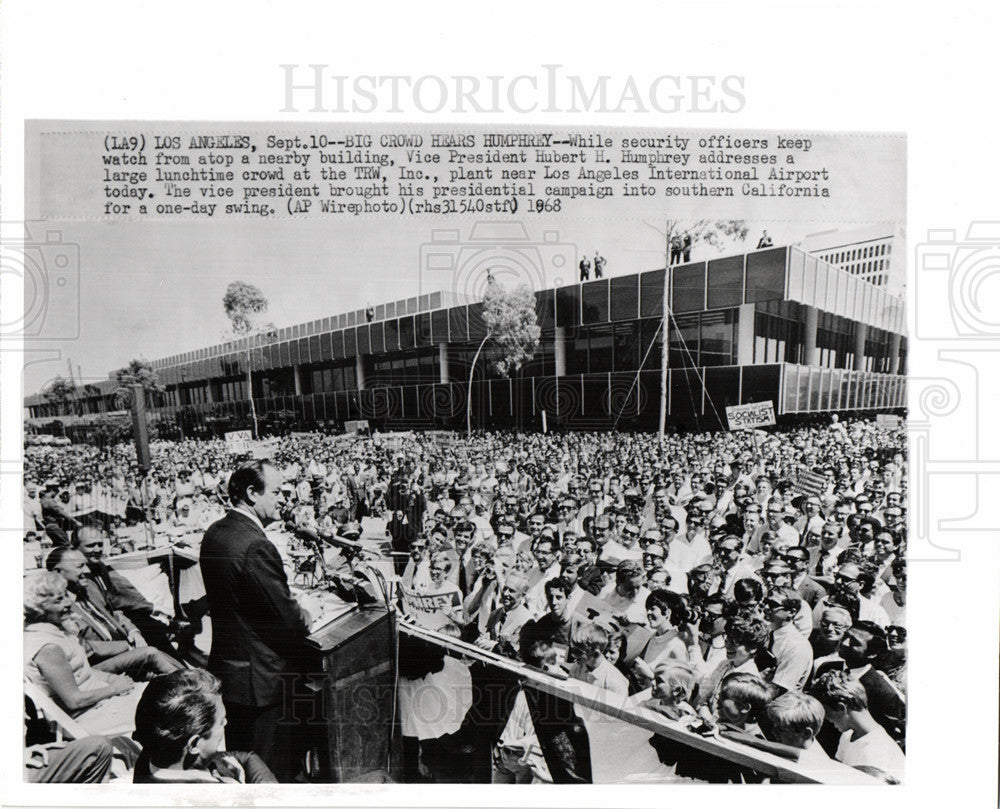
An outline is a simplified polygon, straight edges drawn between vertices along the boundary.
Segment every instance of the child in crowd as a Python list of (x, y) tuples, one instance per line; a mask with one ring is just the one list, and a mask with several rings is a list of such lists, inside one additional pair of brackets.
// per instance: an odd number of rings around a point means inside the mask
[(771, 691), (763, 679), (758, 676), (744, 672), (734, 672), (725, 676), (720, 687), (717, 708), (717, 721), (724, 728), (738, 730), (763, 738), (763, 734), (757, 722), (766, 707), (771, 696)]
[(610, 648), (610, 633), (604, 628), (594, 623), (580, 624), (574, 629), (570, 649), (575, 661), (570, 670), (570, 676), (624, 696), (628, 695), (628, 679), (612, 665), (607, 658)]
[(655, 680), (652, 691), (652, 699), (642, 702), (641, 706), (658, 712), (674, 720), (697, 718), (698, 714), (691, 703), (697, 691), (697, 676), (693, 667), (687, 662), (674, 659), (666, 659), (655, 667)]
[(818, 700), (810, 696), (794, 692), (786, 692), (766, 705), (766, 715), (774, 740), (799, 750), (798, 763), (805, 773), (810, 774), (820, 779), (831, 769), (832, 761), (815, 739), (823, 724), (825, 716), (823, 707)]

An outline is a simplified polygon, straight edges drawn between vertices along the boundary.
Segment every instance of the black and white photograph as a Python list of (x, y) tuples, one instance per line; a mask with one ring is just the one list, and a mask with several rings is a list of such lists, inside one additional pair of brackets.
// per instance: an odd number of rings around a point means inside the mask
[(1, 592), (5, 646), (1, 802), (13, 805), (607, 806), (921, 804), (997, 804), (1000, 429), (996, 428), (1000, 222), (991, 206), (989, 53), (998, 10), (973, 2), (947, 12), (933, 4), (627, 4), (617, 7), (494, 7), (229, 3), (7, 2), (0, 10), (0, 192), (0, 528), (10, 549)]
[(25, 301), (26, 325), (66, 349), (66, 368), (43, 362), (25, 368), (24, 678), (38, 745), (69, 739), (63, 760), (26, 768), (26, 778), (176, 783), (616, 784), (731, 783), (899, 784), (905, 779), (907, 509), (904, 137), (794, 133), (417, 127), (370, 129), (33, 121), (26, 150), (38, 199), (28, 199), (33, 251), (58, 303)]

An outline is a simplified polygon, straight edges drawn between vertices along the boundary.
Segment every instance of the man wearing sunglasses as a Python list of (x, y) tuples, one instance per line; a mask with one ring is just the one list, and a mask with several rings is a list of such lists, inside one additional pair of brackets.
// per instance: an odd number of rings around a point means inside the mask
[(812, 670), (813, 658), (813, 650), (807, 639), (794, 625), (794, 617), (798, 613), (802, 603), (795, 591), (785, 587), (778, 587), (771, 591), (765, 598), (762, 604), (762, 611), (765, 618), (770, 621), (772, 629), (771, 653), (776, 663), (775, 671), (771, 678), (773, 684), (787, 691), (801, 691), (805, 685)]

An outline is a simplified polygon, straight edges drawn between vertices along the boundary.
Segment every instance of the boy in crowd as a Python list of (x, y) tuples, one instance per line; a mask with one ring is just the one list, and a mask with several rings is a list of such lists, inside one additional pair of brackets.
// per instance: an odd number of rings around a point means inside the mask
[(830, 671), (819, 677), (812, 689), (812, 693), (824, 707), (827, 719), (841, 734), (835, 758), (848, 766), (874, 768), (902, 782), (905, 761), (903, 752), (868, 710), (868, 698), (864, 687), (860, 681), (842, 671)]
[(773, 700), (766, 706), (766, 716), (775, 741), (799, 749), (798, 763), (806, 772), (820, 779), (828, 772), (832, 765), (832, 761), (815, 739), (823, 724), (825, 715), (823, 707), (819, 701), (813, 697), (793, 692), (786, 692)]
[(691, 665), (683, 661), (671, 659), (662, 662), (655, 668), (655, 680), (652, 690), (652, 699), (641, 703), (641, 707), (649, 708), (673, 720), (680, 720), (688, 718), (695, 718), (699, 715), (691, 703), (697, 691), (697, 674)]
[(628, 695), (628, 679), (606, 659), (610, 649), (610, 636), (607, 630), (596, 624), (590, 623), (580, 625), (574, 629), (570, 650), (575, 661), (570, 669), (570, 676), (611, 691), (624, 697)]

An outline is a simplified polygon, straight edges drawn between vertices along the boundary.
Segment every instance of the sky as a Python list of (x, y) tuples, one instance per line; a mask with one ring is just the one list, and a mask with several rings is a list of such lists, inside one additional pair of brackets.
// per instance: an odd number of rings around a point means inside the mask
[[(86, 383), (104, 378), (136, 357), (152, 360), (222, 342), (229, 324), (221, 304), (227, 285), (236, 279), (258, 286), (270, 303), (268, 317), (278, 328), (444, 288), (476, 296), (485, 282), (485, 266), (492, 266), (500, 281), (527, 280), (536, 288), (555, 287), (577, 278), (579, 257), (599, 251), (607, 259), (606, 276), (622, 275), (664, 266), (663, 220), (571, 219), (529, 221), (504, 238), (488, 225), (453, 217), (436, 222), (420, 221), (265, 220), (260, 222), (65, 222), (44, 224), (45, 239), (52, 240), (53, 227), (80, 270), (63, 289), (52, 289), (43, 333), (59, 338), (41, 342), (47, 352), (25, 360), (24, 395), (36, 393), (57, 375), (67, 375), (67, 360)], [(774, 223), (750, 222), (745, 244), (732, 241), (721, 249), (697, 244), (691, 256), (696, 260), (754, 247), (765, 226), (776, 245), (793, 243), (810, 234), (839, 227), (834, 223), (781, 221)], [(26, 284), (25, 312), (43, 311), (31, 297), (40, 294), (34, 285)], [(443, 255), (451, 258), (455, 271), (433, 269)], [(442, 230), (458, 230), (458, 239)]]

